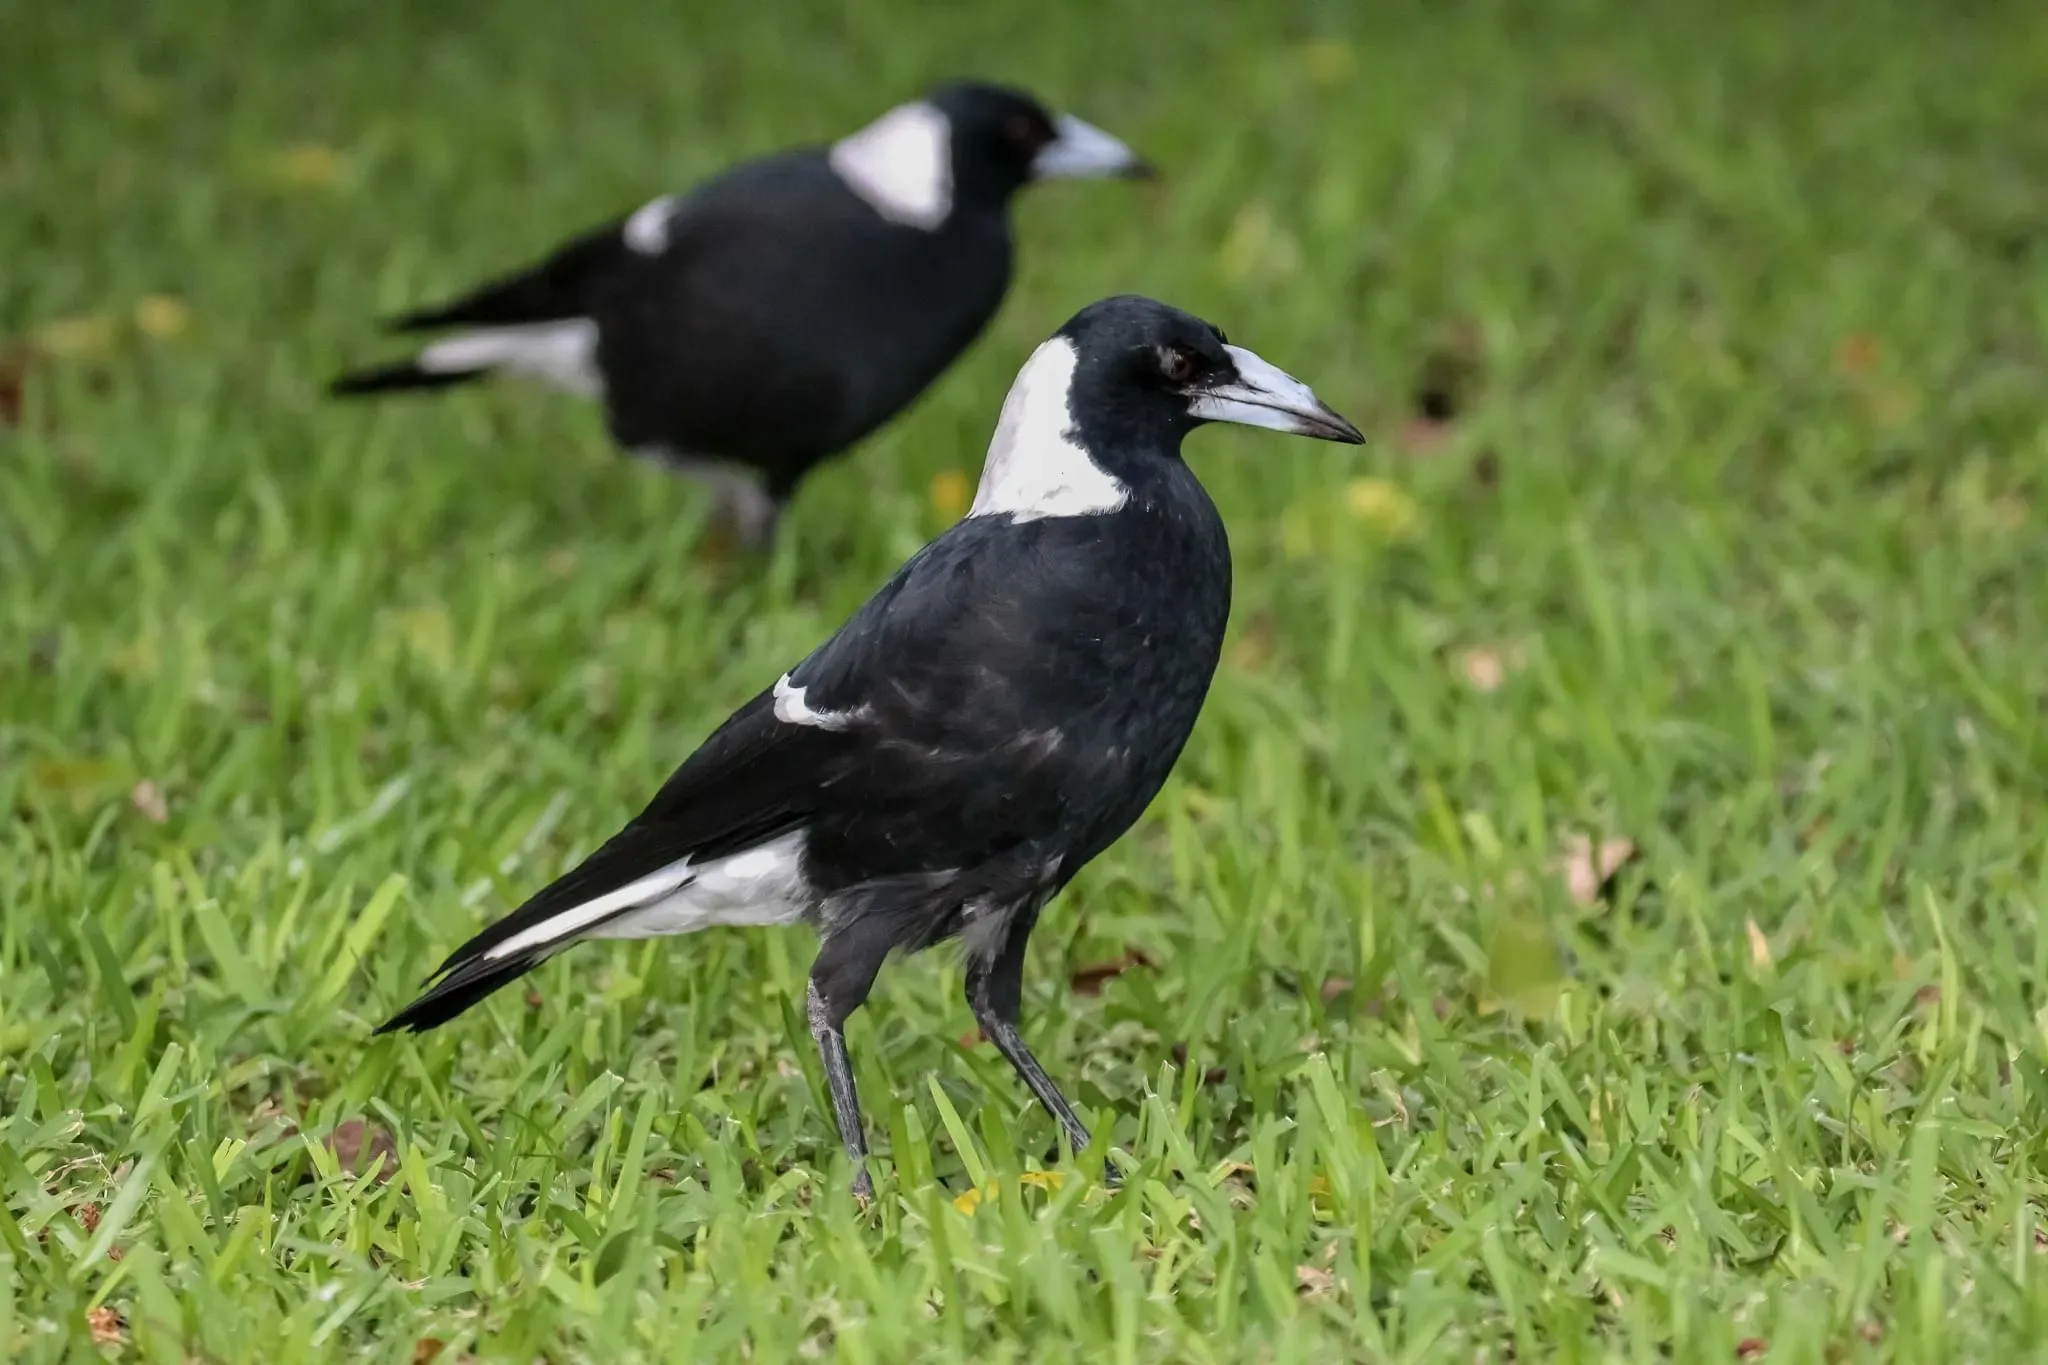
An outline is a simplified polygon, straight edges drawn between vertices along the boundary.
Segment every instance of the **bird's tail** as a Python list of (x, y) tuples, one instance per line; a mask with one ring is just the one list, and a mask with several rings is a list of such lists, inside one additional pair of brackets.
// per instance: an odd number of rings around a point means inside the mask
[(352, 397), (407, 390), (436, 390), (473, 381), (487, 375), (489, 366), (462, 370), (431, 370), (423, 367), (417, 359), (344, 373), (330, 382), (328, 393), (334, 397)]
[(422, 994), (375, 1030), (380, 1035), (401, 1031), (424, 1032), (447, 1022), (504, 986), (531, 971), (551, 955), (551, 947), (497, 958), (479, 955), (445, 964), (431, 984)]

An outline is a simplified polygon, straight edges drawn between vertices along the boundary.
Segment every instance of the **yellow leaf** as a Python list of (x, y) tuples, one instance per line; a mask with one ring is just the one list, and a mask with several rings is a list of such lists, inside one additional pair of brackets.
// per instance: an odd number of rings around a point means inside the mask
[(1745, 919), (1745, 925), (1751, 963), (1753, 967), (1760, 970), (1770, 967), (1773, 959), (1769, 940), (1751, 916)]
[(931, 506), (939, 515), (950, 521), (957, 519), (965, 513), (970, 505), (973, 489), (966, 475), (957, 470), (947, 469), (934, 474), (930, 482), (928, 494)]
[(1509, 912), (1498, 917), (1488, 949), (1487, 988), (1491, 996), (1529, 1016), (1547, 1015), (1555, 1005), (1563, 983), (1562, 968), (1553, 939), (1542, 922)]
[(330, 188), (340, 182), (348, 171), (347, 157), (334, 148), (318, 144), (300, 144), (284, 149), (271, 158), (269, 168), (272, 175), (282, 183), (303, 188)]
[[(963, 1214), (971, 1214), (986, 1200), (993, 1200), (999, 1191), (999, 1182), (992, 1180), (985, 1187), (971, 1188), (955, 1198), (952, 1202), (954, 1209)], [(1020, 1174), (1019, 1181), (1021, 1185), (1057, 1191), (1063, 1186), (1065, 1177), (1062, 1172), (1028, 1171)]]
[(148, 295), (138, 301), (134, 310), (135, 325), (144, 334), (159, 340), (174, 337), (185, 331), (190, 321), (190, 309), (181, 299), (166, 295)]
[(33, 335), (34, 348), (50, 356), (62, 359), (83, 359), (102, 355), (112, 348), (115, 338), (115, 327), (110, 319), (101, 315), (82, 315), (48, 322), (37, 329)]
[(1421, 517), (1414, 500), (1392, 481), (1374, 478), (1363, 478), (1352, 481), (1346, 489), (1345, 504), (1352, 516), (1366, 523), (1388, 541), (1406, 540), (1412, 536)]
[(1298, 56), (1312, 83), (1326, 87), (1338, 84), (1353, 74), (1356, 67), (1356, 54), (1351, 45), (1341, 38), (1325, 36), (1308, 40), (1298, 47)]

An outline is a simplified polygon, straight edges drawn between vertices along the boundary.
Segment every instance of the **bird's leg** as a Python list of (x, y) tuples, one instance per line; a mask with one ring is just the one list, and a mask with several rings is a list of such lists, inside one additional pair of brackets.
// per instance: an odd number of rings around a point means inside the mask
[[(1029, 929), (1029, 917), (1021, 917), (1025, 922), (1012, 928), (1006, 940), (990, 959), (971, 954), (966, 975), (966, 998), (983, 1033), (1063, 1130), (1075, 1154), (1087, 1149), (1091, 1140), (1088, 1129), (1030, 1050), (1019, 1029), (1023, 948)], [(1113, 1166), (1106, 1166), (1105, 1182), (1114, 1185), (1117, 1176)]]
[(782, 500), (770, 493), (746, 470), (722, 461), (677, 452), (666, 446), (636, 446), (632, 452), (702, 486), (712, 497), (718, 517), (730, 528), (741, 548), (749, 552), (763, 552), (772, 544), (782, 509)]
[(862, 1115), (843, 1029), (845, 1021), (865, 1000), (890, 946), (887, 940), (860, 933), (857, 921), (853, 931), (828, 935), (810, 971), (806, 998), (808, 1022), (820, 1055), (829, 1095), (842, 1141), (855, 1170), (852, 1192), (864, 1205), (873, 1199), (873, 1183), (866, 1164), (867, 1149)]
[(862, 1114), (843, 1032), (843, 1015), (836, 1019), (813, 978), (807, 986), (807, 1012), (812, 1035), (819, 1049), (823, 1070), (840, 1135), (855, 1172), (852, 1191), (863, 1204), (873, 1199), (873, 1184), (866, 1166), (867, 1151)]

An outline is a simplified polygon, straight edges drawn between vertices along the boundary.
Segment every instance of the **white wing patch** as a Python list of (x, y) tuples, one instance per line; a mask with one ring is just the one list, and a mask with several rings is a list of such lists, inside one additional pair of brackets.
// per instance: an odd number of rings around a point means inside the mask
[(687, 858), (608, 893), (565, 910), (493, 947), (484, 956), (490, 961), (566, 944), (576, 938), (642, 938), (690, 933), (707, 927), (781, 924), (800, 918), (808, 902), (801, 866), (806, 834), (800, 829), (743, 852), (697, 865)]
[(567, 391), (589, 397), (600, 396), (605, 386), (596, 362), (598, 331), (596, 323), (584, 317), (559, 321), (489, 328), (459, 334), (424, 347), (416, 363), (429, 373), (464, 373), (482, 370), (503, 370), (543, 380)]
[(828, 159), (832, 169), (847, 186), (886, 220), (928, 231), (938, 230), (951, 214), (953, 195), (949, 121), (937, 107), (922, 101), (901, 105), (831, 146)]
[(1097, 515), (1115, 511), (1126, 503), (1130, 491), (1117, 479), (1098, 465), (1074, 436), (1069, 392), (1078, 357), (1070, 340), (1057, 335), (1039, 346), (1023, 367), (1005, 399), (969, 517), (1007, 514), (1019, 522), (1051, 517)]
[(850, 727), (863, 714), (860, 708), (844, 712), (818, 711), (809, 706), (805, 696), (807, 688), (793, 684), (789, 673), (784, 673), (773, 688), (774, 712), (777, 719), (787, 724), (808, 726), (828, 730), (842, 730)]
[(679, 197), (671, 195), (656, 198), (637, 210), (625, 220), (621, 235), (626, 246), (637, 253), (650, 256), (659, 255), (667, 249), (670, 241), (670, 225)]

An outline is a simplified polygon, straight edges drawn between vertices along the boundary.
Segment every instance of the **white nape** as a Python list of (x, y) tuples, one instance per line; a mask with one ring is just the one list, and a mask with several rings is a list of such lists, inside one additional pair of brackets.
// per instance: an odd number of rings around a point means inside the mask
[(782, 924), (799, 919), (805, 907), (801, 862), (806, 832), (797, 830), (745, 851), (695, 866), (688, 857), (610, 892), (564, 910), (491, 948), (485, 955), (488, 961), (561, 946), (577, 938), (641, 938), (683, 934), (709, 927)]
[(603, 392), (603, 380), (596, 363), (598, 329), (594, 322), (584, 317), (565, 320), (489, 328), (458, 334), (423, 348), (416, 363), (426, 372), (459, 374), (485, 370), (503, 370), (539, 379), (576, 394), (594, 398)]
[(636, 253), (651, 256), (659, 255), (667, 249), (670, 241), (670, 224), (680, 196), (669, 195), (654, 199), (637, 210), (626, 219), (621, 232), (624, 244)]
[(806, 688), (792, 684), (790, 674), (784, 673), (773, 688), (774, 713), (777, 719), (786, 724), (806, 726), (834, 731), (849, 728), (860, 715), (859, 709), (843, 712), (821, 711), (812, 708), (806, 701)]
[(1006, 514), (1019, 522), (1046, 518), (1104, 514), (1122, 508), (1130, 495), (1126, 486), (1096, 463), (1076, 438), (1069, 396), (1077, 361), (1076, 349), (1066, 337), (1055, 336), (1038, 347), (1023, 367), (1005, 399), (968, 518)]
[(953, 200), (950, 129), (946, 116), (934, 105), (921, 101), (900, 106), (832, 145), (828, 158), (831, 168), (847, 186), (887, 221), (935, 232), (949, 218)]

